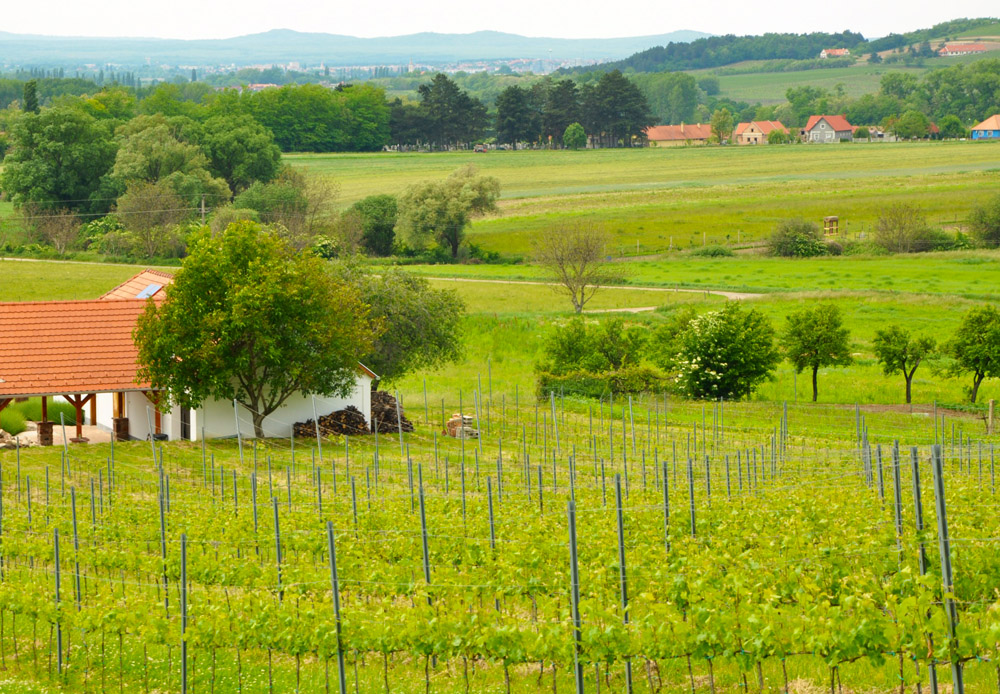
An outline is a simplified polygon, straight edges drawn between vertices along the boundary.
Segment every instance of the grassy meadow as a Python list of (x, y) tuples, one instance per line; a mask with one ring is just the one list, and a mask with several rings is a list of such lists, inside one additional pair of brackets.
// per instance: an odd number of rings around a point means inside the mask
[(830, 214), (841, 217), (841, 230), (850, 237), (871, 228), (882, 206), (896, 202), (917, 204), (934, 224), (961, 227), (970, 209), (1000, 188), (1000, 146), (993, 143), (928, 142), (772, 147), (688, 147), (629, 150), (491, 152), (487, 153), (294, 155), (288, 158), (292, 165), (338, 183), (340, 202), (345, 206), (375, 192), (398, 194), (416, 182), (443, 177), (468, 163), (499, 179), (503, 188), (499, 214), (473, 222), (469, 239), (486, 249), (511, 254), (530, 254), (532, 237), (555, 225), (576, 222), (603, 224), (614, 236), (618, 254), (639, 255), (714, 243), (733, 244), (762, 239), (781, 218), (796, 217), (818, 220)]

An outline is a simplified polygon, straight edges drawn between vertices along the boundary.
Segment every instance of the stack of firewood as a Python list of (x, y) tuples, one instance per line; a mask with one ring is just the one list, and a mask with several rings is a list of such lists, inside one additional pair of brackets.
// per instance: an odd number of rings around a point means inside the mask
[(372, 391), (371, 396), (371, 410), (372, 430), (374, 431), (376, 426), (379, 433), (397, 433), (402, 423), (402, 431), (407, 432), (415, 431), (413, 425), (403, 414), (401, 406), (398, 411), (400, 415), (397, 419), (397, 400), (386, 391)]
[[(321, 436), (338, 435), (360, 435), (370, 433), (363, 413), (352, 405), (347, 408), (319, 417), (319, 428)], [(295, 423), (294, 428), (295, 437), (311, 437), (316, 435), (315, 421), (310, 419), (303, 423)]]

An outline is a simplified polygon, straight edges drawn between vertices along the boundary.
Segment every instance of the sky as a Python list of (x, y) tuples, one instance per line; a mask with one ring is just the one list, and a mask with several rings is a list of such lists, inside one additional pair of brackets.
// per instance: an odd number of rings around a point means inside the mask
[(1000, 4), (995, 0), (958, 0), (952, 4), (893, 0), (840, 0), (832, 5), (814, 5), (796, 0), (770, 0), (762, 6), (735, 0), (705, 0), (673, 3), (668, 0), (626, 0), (624, 4), (582, 0), (571, 3), (508, 0), (498, 3), (480, 3), (467, 0), (381, 0), (377, 3), (309, 0), (241, 0), (237, 3), (214, 0), (173, 0), (169, 5), (131, 0), (104, 0), (98, 5), (67, 0), (36, 0), (6, 3), (0, 31), (67, 36), (123, 36), (191, 39), (202, 38), (225, 38), (281, 28), (367, 37), (400, 35), (426, 31), (465, 33), (480, 30), (494, 30), (530, 36), (593, 38), (652, 35), (687, 29), (716, 34), (757, 34), (766, 32), (859, 31), (869, 38), (922, 28), (957, 17), (1000, 16)]

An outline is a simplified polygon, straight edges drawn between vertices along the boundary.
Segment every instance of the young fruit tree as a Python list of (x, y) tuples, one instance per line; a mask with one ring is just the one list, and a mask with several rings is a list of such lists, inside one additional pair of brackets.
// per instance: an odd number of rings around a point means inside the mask
[(539, 238), (535, 245), (535, 259), (544, 269), (556, 284), (556, 290), (569, 296), (575, 312), (581, 313), (585, 305), (602, 286), (619, 282), (623, 275), (620, 264), (610, 264), (606, 251), (610, 238), (603, 228), (590, 225), (577, 224), (560, 226), (549, 230)]
[(962, 322), (952, 339), (946, 344), (945, 349), (954, 361), (948, 371), (953, 375), (972, 373), (973, 383), (969, 390), (970, 402), (975, 403), (980, 386), (985, 379), (1000, 376), (1000, 311), (994, 306), (988, 305), (971, 309), (962, 318)]
[(830, 303), (789, 314), (782, 342), (786, 356), (799, 374), (808, 367), (812, 372), (813, 403), (817, 401), (818, 396), (817, 377), (819, 368), (829, 366), (846, 366), (852, 362), (849, 344), (849, 330), (843, 326), (839, 309)]
[(912, 336), (909, 331), (893, 324), (884, 330), (876, 330), (873, 346), (875, 356), (882, 365), (885, 375), (900, 373), (904, 376), (906, 403), (911, 404), (912, 380), (915, 372), (922, 360), (932, 355), (937, 344), (933, 338)]
[(135, 329), (134, 338), (138, 348), (139, 379), (148, 381), (153, 389), (169, 392), (168, 404), (195, 408), (208, 399), (235, 400), (250, 412), (256, 437), (263, 436), (263, 421), (295, 393), (344, 396), (354, 387), (359, 356), (368, 352), (380, 327), (368, 318), (369, 311), (356, 290), (331, 276), (316, 256), (296, 252), (287, 241), (251, 222), (235, 223), (218, 235), (205, 234), (196, 240), (162, 303), (149, 302)]

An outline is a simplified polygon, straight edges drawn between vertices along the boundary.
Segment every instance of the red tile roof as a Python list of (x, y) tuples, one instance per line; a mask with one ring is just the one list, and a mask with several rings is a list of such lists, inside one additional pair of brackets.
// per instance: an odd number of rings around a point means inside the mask
[(131, 335), (137, 319), (144, 309), (147, 301), (122, 299), (113, 301), (0, 302), (0, 397), (142, 390), (148, 388), (148, 384), (136, 384), (136, 349)]
[(779, 121), (753, 121), (747, 122), (739, 123), (734, 134), (739, 135), (746, 131), (751, 125), (756, 125), (758, 130), (763, 134), (766, 135), (775, 130), (787, 131), (787, 128)]
[(805, 128), (806, 133), (811, 131), (818, 123), (822, 119), (826, 120), (829, 125), (837, 132), (846, 131), (851, 131), (852, 127), (845, 117), (840, 115), (812, 115), (809, 119)]
[(151, 269), (146, 269), (118, 286), (112, 289), (100, 297), (100, 299), (134, 299), (151, 285), (159, 285), (160, 288), (148, 295), (160, 301), (165, 298), (164, 287), (173, 282), (173, 274)]
[(712, 137), (711, 125), (707, 124), (683, 124), (679, 125), (664, 125), (647, 128), (645, 132), (648, 140), (653, 141), (675, 141), (698, 140), (706, 140)]
[(973, 127), (972, 130), (1000, 130), (1000, 114), (997, 114), (990, 117)]
[(828, 56), (845, 56), (850, 54), (849, 49), (843, 48), (835, 48), (831, 49), (826, 49), (822, 52)]
[(972, 43), (970, 44), (946, 44), (939, 52), (943, 54), (952, 53), (967, 53), (986, 52), (986, 45), (979, 43)]

